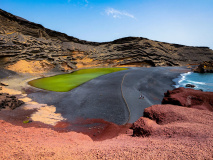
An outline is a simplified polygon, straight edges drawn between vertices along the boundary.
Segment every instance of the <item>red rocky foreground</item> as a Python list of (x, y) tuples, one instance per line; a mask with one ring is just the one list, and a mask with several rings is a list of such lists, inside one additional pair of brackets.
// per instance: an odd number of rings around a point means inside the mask
[(146, 136), (159, 137), (157, 136), (170, 138), (172, 137), (181, 138), (185, 137), (199, 139), (204, 139), (213, 138), (213, 114), (212, 110), (213, 106), (213, 93), (207, 92), (198, 91), (191, 89), (178, 88), (173, 90), (166, 93), (161, 105), (154, 105), (144, 110), (144, 117), (142, 117), (135, 122), (132, 127), (133, 131), (133, 136), (137, 136), (148, 137)]
[[(51, 128), (45, 127), (40, 123), (35, 122), (18, 125), (13, 124), (1, 119), (0, 122), (0, 159), (76, 159), (142, 159), (185, 159), (189, 160), (200, 159), (212, 159), (213, 155), (213, 112), (206, 110), (201, 110), (173, 105), (156, 105), (145, 109), (144, 115), (147, 117), (141, 117), (133, 126), (134, 136), (142, 136), (145, 138), (137, 137), (132, 137), (132, 130), (127, 130), (126, 133), (118, 134), (118, 136), (114, 137), (117, 131), (121, 131), (117, 125), (108, 125), (102, 136), (98, 139), (94, 140), (86, 134), (74, 132), (75, 131), (65, 132), (58, 132)], [(67, 124), (62, 124), (54, 127), (62, 127)], [(90, 121), (93, 123), (97, 123), (97, 121)]]

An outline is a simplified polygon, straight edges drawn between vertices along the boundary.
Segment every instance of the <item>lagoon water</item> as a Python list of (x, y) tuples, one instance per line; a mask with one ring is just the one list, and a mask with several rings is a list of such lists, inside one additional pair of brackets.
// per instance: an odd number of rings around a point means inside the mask
[(103, 75), (111, 73), (121, 71), (129, 69), (127, 68), (91, 68), (89, 69), (82, 69), (68, 74), (64, 74), (48, 77), (36, 79), (29, 82), (27, 83), (31, 85), (31, 86), (46, 90), (58, 92), (67, 92), (71, 90), (88, 81)]
[(176, 82), (175, 88), (176, 86), (176, 88), (181, 87), (185, 87), (186, 89), (186, 84), (192, 84), (196, 86), (194, 89), (198, 90), (202, 89), (204, 91), (209, 91), (213, 92), (213, 73), (201, 73), (203, 74), (199, 73), (189, 72), (188, 73), (184, 73), (182, 74), (177, 78), (172, 81)]

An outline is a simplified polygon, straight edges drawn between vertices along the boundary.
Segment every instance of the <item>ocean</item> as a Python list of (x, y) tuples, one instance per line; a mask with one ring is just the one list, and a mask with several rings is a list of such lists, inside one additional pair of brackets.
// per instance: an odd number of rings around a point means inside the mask
[(182, 74), (177, 78), (173, 80), (176, 84), (177, 85), (173, 85), (177, 88), (179, 87), (183, 87), (187, 88), (186, 85), (186, 84), (190, 84), (195, 85), (195, 87), (194, 89), (198, 90), (202, 89), (204, 91), (213, 92), (213, 73), (201, 73), (203, 74), (199, 73), (189, 72), (188, 73), (184, 73)]

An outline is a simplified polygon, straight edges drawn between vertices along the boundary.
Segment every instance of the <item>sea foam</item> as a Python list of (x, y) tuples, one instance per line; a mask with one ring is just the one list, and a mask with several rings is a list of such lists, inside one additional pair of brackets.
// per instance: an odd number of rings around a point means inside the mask
[(187, 84), (191, 84), (196, 86), (195, 87), (194, 89), (206, 91), (213, 91), (213, 74), (211, 73), (205, 73), (203, 74), (191, 72), (186, 72), (188, 73), (179, 74), (181, 75), (177, 78), (173, 80), (176, 84), (174, 86), (175, 88), (182, 87), (186, 87)]

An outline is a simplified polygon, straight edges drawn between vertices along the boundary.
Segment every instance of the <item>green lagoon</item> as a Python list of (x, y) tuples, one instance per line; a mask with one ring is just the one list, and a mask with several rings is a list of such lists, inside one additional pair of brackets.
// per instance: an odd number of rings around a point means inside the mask
[(94, 68), (90, 69), (84, 69), (76, 71), (72, 73), (67, 74), (63, 74), (50, 77), (41, 78), (39, 79), (33, 80), (27, 83), (34, 87), (39, 88), (46, 90), (60, 92), (66, 92), (71, 90), (88, 81), (103, 75), (107, 74), (124, 70), (127, 70), (127, 68)]

